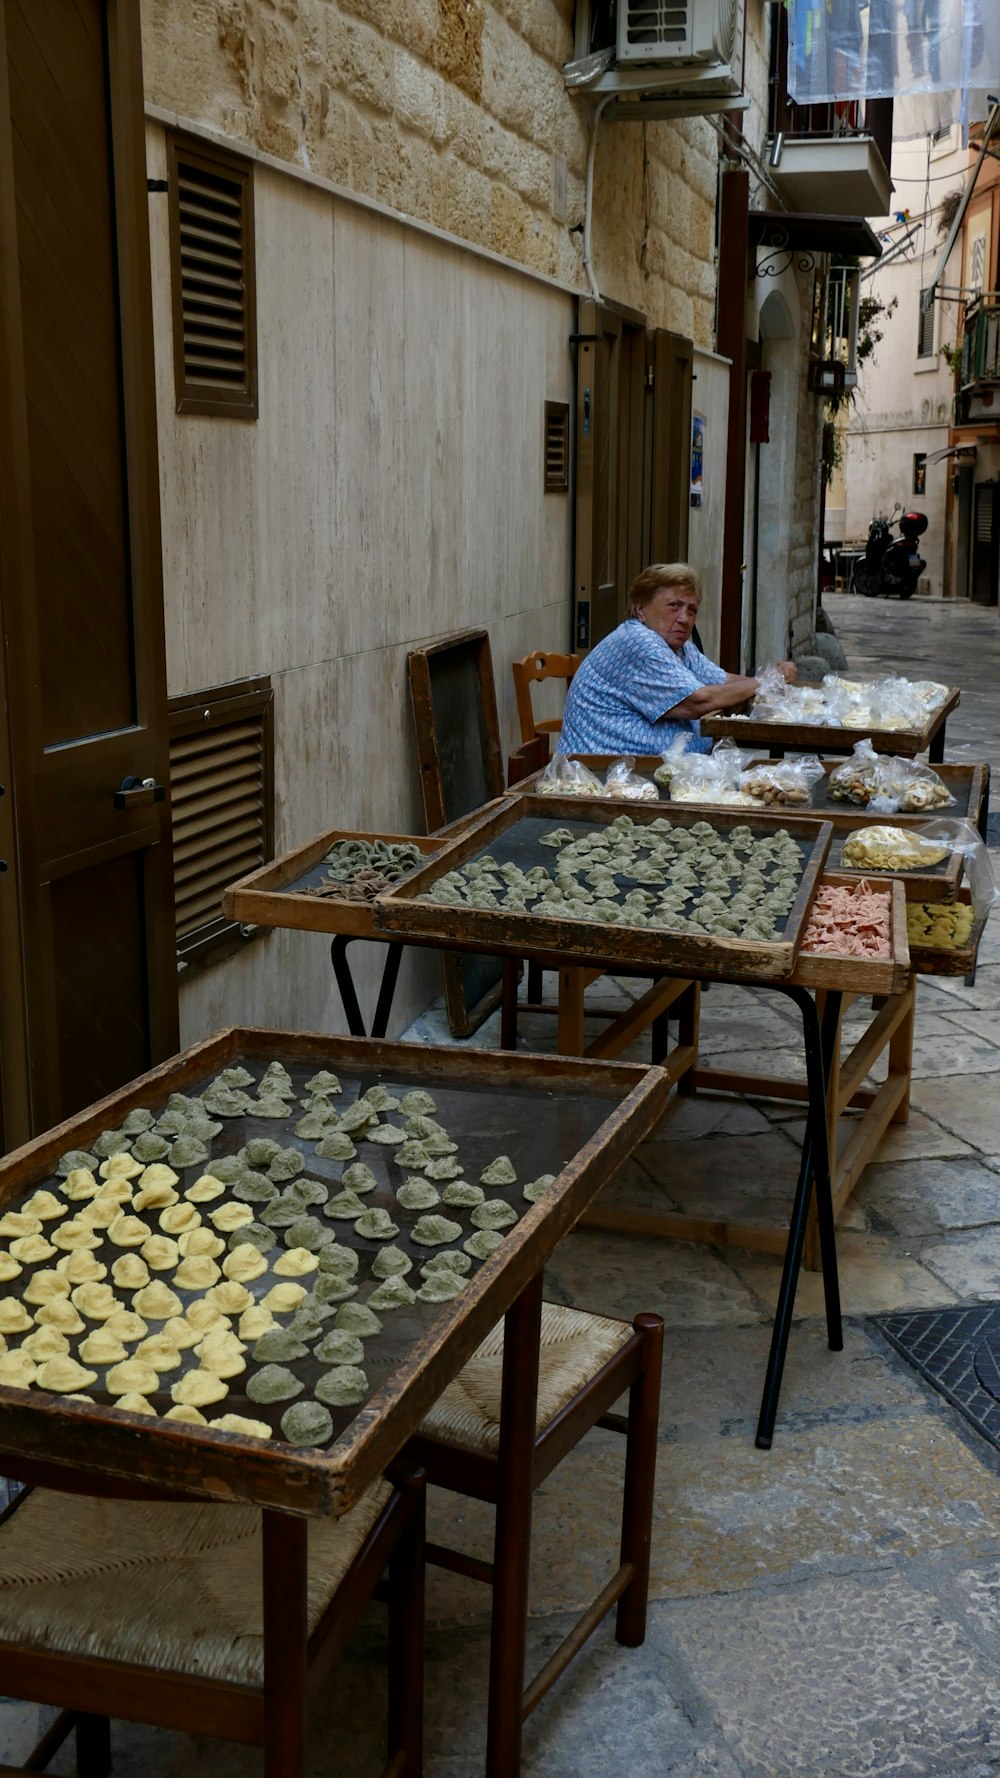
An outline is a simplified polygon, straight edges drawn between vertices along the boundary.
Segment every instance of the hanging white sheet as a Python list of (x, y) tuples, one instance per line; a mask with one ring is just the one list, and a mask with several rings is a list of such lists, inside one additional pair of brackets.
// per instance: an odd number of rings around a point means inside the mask
[(959, 118), (965, 125), (987, 115), (987, 93), (1000, 91), (1000, 0), (788, 0), (789, 94), (799, 104), (887, 97), (917, 101), (900, 107), (905, 134), (944, 127)]

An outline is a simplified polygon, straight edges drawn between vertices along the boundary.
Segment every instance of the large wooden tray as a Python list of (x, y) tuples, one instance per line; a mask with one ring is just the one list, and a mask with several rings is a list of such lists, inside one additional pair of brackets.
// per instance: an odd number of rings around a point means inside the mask
[[(794, 975), (797, 984), (813, 988), (874, 995), (892, 995), (903, 992), (912, 968), (907, 933), (905, 892), (898, 878), (870, 876), (866, 879), (873, 890), (891, 893), (891, 958), (886, 960), (843, 957), (828, 953), (812, 953), (800, 948)], [(828, 872), (822, 877), (821, 886), (852, 884), (857, 880), (851, 876)]]
[(929, 714), (921, 728), (912, 730), (879, 730), (760, 720), (740, 716), (736, 713), (715, 714), (700, 718), (701, 734), (713, 739), (732, 738), (739, 746), (777, 748), (821, 752), (850, 752), (858, 740), (869, 737), (876, 751), (912, 757), (927, 748), (960, 701), (960, 689), (950, 688), (946, 699), (937, 709)]
[[(942, 817), (968, 820), (977, 826), (989, 784), (990, 769), (988, 764), (962, 765), (936, 765), (932, 768), (945, 784), (954, 799), (954, 803), (929, 812), (917, 813), (902, 812), (884, 817), (873, 815), (865, 807), (832, 799), (829, 795), (829, 775), (844, 762), (837, 759), (824, 761), (824, 777), (810, 786), (810, 804), (801, 806), (757, 805), (760, 813), (772, 815), (785, 813), (799, 817), (817, 815), (838, 827), (848, 827), (878, 819), (906, 825)], [(716, 803), (672, 802), (667, 791), (657, 785), (660, 801), (678, 809), (696, 809), (700, 812), (737, 813), (735, 809)], [(571, 755), (602, 777), (617, 755)], [(634, 769), (636, 776), (650, 779), (662, 762), (660, 755), (637, 757)], [(542, 772), (536, 772), (513, 786), (510, 794), (537, 794)], [(621, 810), (632, 806), (627, 800), (612, 799)], [(747, 809), (743, 813), (753, 816), (755, 809)]]
[[(989, 909), (975, 920), (967, 944), (957, 949), (933, 948), (921, 945), (910, 946), (911, 965), (915, 973), (923, 975), (965, 977), (975, 970), (979, 947), (986, 925)], [(955, 899), (968, 905), (971, 901), (971, 891), (967, 888), (962, 888)]]
[[(384, 1469), (418, 1425), (429, 1407), (666, 1106), (670, 1079), (662, 1070), (521, 1054), (502, 1054), (295, 1033), (231, 1029), (207, 1039), (0, 1161), (0, 1209), (7, 1210), (41, 1185), (52, 1189), (55, 1162), (69, 1148), (83, 1148), (140, 1106), (159, 1114), (173, 1091), (198, 1093), (223, 1067), (242, 1062), (258, 1080), (269, 1060), (283, 1061), (301, 1094), (304, 1080), (318, 1068), (330, 1068), (342, 1078), (344, 1103), (375, 1082), (430, 1088), (471, 1178), (501, 1149), (510, 1155), (521, 1182), (552, 1171), (557, 1181), (534, 1206), (523, 1201), (519, 1184), (506, 1189), (519, 1217), (495, 1253), (473, 1271), (466, 1288), (452, 1302), (384, 1313), (384, 1331), (365, 1348), (374, 1390), (360, 1408), (335, 1411), (335, 1438), (323, 1451), (121, 1411), (95, 1383), (92, 1404), (44, 1392), (0, 1387), (0, 1462), (6, 1475), (17, 1477), (19, 1460), (67, 1465), (123, 1481), (179, 1489), (216, 1501), (241, 1499), (304, 1514), (343, 1513)], [(341, 1164), (320, 1162), (313, 1146), (290, 1133), (301, 1108), (287, 1122), (251, 1117), (229, 1118), (210, 1148), (214, 1159), (260, 1134), (303, 1149), (310, 1177), (338, 1179)], [(389, 1150), (366, 1143), (358, 1150), (380, 1177), (368, 1203), (389, 1202)], [(241, 1401), (236, 1377), (227, 1400), (207, 1413), (231, 1410), (266, 1419), (272, 1410)], [(336, 1222), (337, 1238), (374, 1253), (374, 1244), (359, 1241), (350, 1223)], [(26, 1265), (19, 1279), (3, 1284), (1, 1295), (19, 1295), (34, 1268)], [(416, 1214), (395, 1210), (402, 1245)], [(200, 1166), (182, 1172), (183, 1189), (207, 1168)], [(265, 1294), (269, 1272), (251, 1286), (255, 1296)], [(414, 1262), (439, 1250), (413, 1247)], [(466, 1230), (468, 1211), (448, 1211)]]
[(426, 856), (433, 856), (442, 843), (439, 838), (334, 829), (318, 836), (250, 873), (225, 889), (221, 903), (227, 918), (266, 927), (288, 928), (366, 938), (378, 937), (373, 914), (373, 904), (332, 896), (315, 896), (303, 893), (307, 886), (323, 881), (325, 855), (336, 841), (347, 839), (413, 844)]
[[(376, 921), (383, 932), (424, 942), (439, 941), (513, 955), (555, 954), (591, 965), (612, 955), (620, 965), (652, 965), (669, 971), (716, 972), (757, 979), (782, 979), (792, 972), (802, 931), (825, 860), (832, 832), (829, 824), (787, 817), (759, 816), (740, 810), (706, 814), (642, 803), (623, 805), (580, 798), (513, 796), (376, 903)], [(625, 812), (640, 826), (667, 817), (676, 826), (689, 826), (706, 819), (720, 833), (742, 824), (763, 835), (784, 827), (802, 846), (804, 862), (799, 889), (781, 938), (771, 942), (693, 935), (618, 924), (611, 926), (552, 915), (443, 905), (421, 898), (439, 877), (485, 852), (526, 867), (539, 862), (551, 867), (556, 854), (538, 843), (539, 835), (559, 825), (587, 831), (610, 823)]]

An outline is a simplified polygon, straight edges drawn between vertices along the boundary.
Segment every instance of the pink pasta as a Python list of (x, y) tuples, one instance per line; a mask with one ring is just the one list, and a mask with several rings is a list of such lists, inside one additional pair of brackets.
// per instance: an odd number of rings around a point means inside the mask
[(889, 893), (873, 890), (863, 878), (858, 884), (849, 886), (822, 885), (818, 889), (801, 947), (804, 952), (851, 958), (889, 959), (891, 955), (891, 899)]

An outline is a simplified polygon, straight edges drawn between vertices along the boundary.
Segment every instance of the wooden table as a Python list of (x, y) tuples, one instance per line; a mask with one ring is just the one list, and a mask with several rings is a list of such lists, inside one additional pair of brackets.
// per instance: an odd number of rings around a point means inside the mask
[(960, 688), (950, 688), (946, 700), (928, 715), (921, 727), (911, 730), (883, 730), (764, 720), (732, 713), (715, 714), (700, 718), (701, 734), (714, 740), (729, 738), (741, 747), (764, 748), (773, 756), (781, 756), (786, 750), (799, 752), (850, 754), (858, 741), (868, 738), (877, 752), (912, 757), (928, 749), (931, 763), (943, 762), (947, 718), (960, 703)]
[[(309, 1449), (121, 1411), (99, 1382), (91, 1404), (31, 1389), (0, 1388), (0, 1463), (13, 1479), (43, 1482), (55, 1475), (93, 1493), (139, 1491), (254, 1503), (267, 1511), (271, 1562), (288, 1553), (288, 1587), (270, 1592), (270, 1606), (288, 1628), (290, 1646), (304, 1650), (305, 1572), (302, 1558), (303, 1517), (344, 1513), (364, 1493), (418, 1427), (427, 1409), (498, 1320), (506, 1315), (511, 1353), (537, 1343), (542, 1269), (549, 1254), (664, 1110), (670, 1084), (660, 1070), (538, 1056), (506, 1055), (312, 1035), (231, 1029), (202, 1042), (0, 1161), (0, 1209), (6, 1210), (39, 1187), (51, 1189), (57, 1157), (115, 1128), (138, 1106), (160, 1114), (172, 1092), (196, 1093), (222, 1068), (242, 1062), (258, 1080), (267, 1061), (283, 1061), (301, 1093), (303, 1080), (320, 1066), (339, 1073), (349, 1100), (374, 1081), (429, 1089), (477, 1165), (502, 1141), (522, 1180), (547, 1169), (558, 1178), (536, 1205), (526, 1205), (515, 1186), (518, 1222), (453, 1301), (386, 1314), (371, 1363), (380, 1380), (361, 1407), (335, 1410), (334, 1439), (325, 1449)], [(501, 1512), (530, 1516), (535, 1403), (532, 1389), (512, 1389), (505, 1380), (504, 1400), (511, 1403), (501, 1442)], [(212, 1143), (212, 1158), (236, 1150), (250, 1135), (269, 1135), (286, 1146), (297, 1141), (280, 1120), (236, 1117)], [(282, 1725), (270, 1724), (266, 1756), (268, 1774), (290, 1772)], [(494, 1622), (504, 1624), (519, 1607), (499, 1573), (494, 1591)], [(517, 1744), (521, 1725), (490, 1724), (490, 1734), (508, 1756)], [(4, 1294), (20, 1293), (35, 1268), (26, 1264), (20, 1278), (3, 1286)], [(309, 1173), (321, 1178), (333, 1165), (308, 1154)], [(270, 1410), (253, 1402), (241, 1411), (266, 1419)], [(402, 1241), (413, 1215), (398, 1209)], [(271, 1281), (267, 1274), (253, 1285), (256, 1298)], [(379, 1169), (374, 1144), (365, 1157)], [(319, 1361), (303, 1358), (303, 1375)], [(385, 1196), (381, 1182), (369, 1202)], [(225, 1406), (242, 1407), (234, 1394)]]

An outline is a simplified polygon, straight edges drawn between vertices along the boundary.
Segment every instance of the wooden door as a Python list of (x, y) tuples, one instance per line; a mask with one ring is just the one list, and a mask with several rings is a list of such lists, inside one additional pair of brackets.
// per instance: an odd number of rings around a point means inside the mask
[(138, 6), (121, 0), (0, 0), (0, 595), (5, 643), (2, 680), (10, 747), (9, 817), (15, 867), (0, 875), (0, 962), (19, 951), (24, 990), (19, 1016), (26, 1070), (17, 1092), (9, 1060), (17, 1045), (11, 1009), (0, 1031), (7, 1142), (47, 1126), (124, 1081), (177, 1046), (177, 1017), (168, 803), (148, 787), (116, 807), (115, 794), (129, 776), (167, 786), (168, 760), (143, 103)]
[(646, 411), (646, 324), (643, 316), (620, 306), (581, 300), (577, 336), (577, 460), (575, 516), (575, 581), (573, 645), (576, 652), (594, 645), (623, 619), (628, 586), (644, 564), (644, 525), (648, 525), (648, 431)]
[(694, 343), (665, 329), (654, 329), (647, 336), (647, 373), (648, 441), (647, 512), (644, 528), (644, 563), (687, 560), (690, 505)]
[(971, 586), (972, 596), (975, 601), (987, 605), (996, 605), (998, 601), (998, 571), (1000, 567), (1000, 503), (997, 498), (999, 483), (991, 481), (975, 484)]

